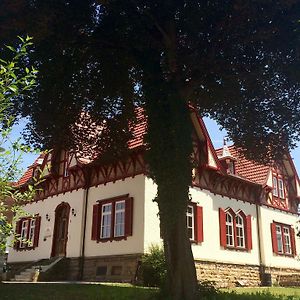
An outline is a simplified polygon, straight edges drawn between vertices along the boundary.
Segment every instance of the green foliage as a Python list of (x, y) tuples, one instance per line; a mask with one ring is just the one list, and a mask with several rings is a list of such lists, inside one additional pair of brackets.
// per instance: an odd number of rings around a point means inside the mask
[(166, 269), (166, 265), (164, 251), (162, 247), (158, 245), (151, 245), (149, 249), (149, 253), (145, 254), (142, 259), (142, 277), (144, 286), (157, 287), (163, 288), (166, 280), (166, 276), (167, 272)]
[(17, 48), (10, 46), (6, 46), (10, 53), (11, 58), (5, 60), (0, 57), (0, 253), (5, 252), (6, 242), (6, 238), (13, 233), (12, 222), (13, 218), (21, 214), (21, 210), (20, 205), (23, 200), (31, 200), (34, 194), (36, 183), (29, 187), (25, 192), (21, 192), (15, 188), (13, 182), (21, 175), (19, 167), (23, 154), (32, 150), (29, 147), (21, 143), (21, 138), (13, 139), (11, 135), (15, 119), (12, 114), (14, 98), (24, 96), (28, 90), (32, 89), (36, 83), (35, 79), (37, 71), (33, 67), (29, 68), (25, 66), (23, 61), (27, 54), (28, 47), (32, 45), (31, 38), (27, 36), (26, 38), (19, 37), (20, 43)]

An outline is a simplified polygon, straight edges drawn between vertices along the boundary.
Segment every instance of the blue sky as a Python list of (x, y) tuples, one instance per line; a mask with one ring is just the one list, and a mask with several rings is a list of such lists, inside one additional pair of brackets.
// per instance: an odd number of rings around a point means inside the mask
[[(205, 117), (204, 121), (206, 125), (212, 141), (213, 143), (215, 148), (219, 148), (222, 147), (223, 143), (223, 139), (226, 135), (226, 131), (220, 131), (218, 126), (216, 122), (210, 119), (206, 118)], [(298, 147), (291, 152), (291, 155), (294, 160), (295, 165), (299, 175), (300, 175), (300, 143), (298, 143)], [(25, 156), (24, 154), (23, 162), (21, 166), (24, 170), (25, 169), (32, 164), (35, 159), (37, 155), (35, 154), (26, 154)], [(13, 133), (16, 138), (20, 133), (25, 124), (25, 121), (21, 121), (19, 125), (14, 128)]]

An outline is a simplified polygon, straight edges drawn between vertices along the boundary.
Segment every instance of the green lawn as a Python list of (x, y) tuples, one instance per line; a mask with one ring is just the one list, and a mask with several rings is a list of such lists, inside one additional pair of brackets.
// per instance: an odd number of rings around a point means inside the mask
[[(3, 300), (23, 300), (21, 299), (35, 300), (99, 300), (157, 300), (158, 290), (149, 288), (135, 287), (128, 285), (120, 284), (116, 285), (96, 284), (55, 284), (0, 284), (0, 299)], [(202, 300), (286, 300), (300, 300), (300, 288), (237, 288), (235, 289), (223, 289), (220, 294), (200, 299)], [(165, 297), (160, 299), (166, 300)]]
[(19, 284), (0, 284), (0, 300), (21, 300), (25, 299), (32, 300), (102, 300), (131, 300), (135, 299), (142, 300), (146, 300), (155, 299), (155, 296), (158, 290), (135, 287), (130, 287), (126, 285), (122, 286), (118, 285), (117, 286), (94, 284), (23, 284), (17, 283)]
[(230, 290), (233, 291), (237, 293), (238, 294), (243, 294), (247, 293), (251, 294), (260, 293), (270, 293), (274, 295), (294, 296), (295, 298), (296, 296), (299, 297), (295, 299), (300, 299), (300, 288), (291, 288), (273, 287), (271, 288), (265, 287), (261, 288), (235, 288)]

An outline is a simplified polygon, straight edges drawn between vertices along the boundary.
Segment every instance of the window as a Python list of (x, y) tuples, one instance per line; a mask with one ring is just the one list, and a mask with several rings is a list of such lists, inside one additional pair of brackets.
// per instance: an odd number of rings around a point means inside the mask
[(69, 155), (67, 151), (65, 151), (64, 156), (63, 171), (63, 175), (64, 177), (68, 177), (69, 175), (69, 169), (68, 171), (69, 163)]
[(226, 245), (229, 246), (234, 246), (234, 228), (233, 219), (232, 215), (228, 212), (226, 214)]
[(278, 188), (277, 177), (273, 176), (273, 195), (277, 197), (278, 197)]
[(246, 216), (241, 210), (236, 213), (230, 208), (225, 209), (224, 211), (221, 207), (219, 210), (220, 232), (220, 243), (222, 247), (230, 249), (248, 250), (252, 250), (252, 236), (251, 217), (250, 215)]
[(93, 212), (92, 235), (92, 240), (96, 240), (98, 242), (103, 241), (124, 239), (132, 235), (133, 199), (127, 195), (117, 197), (103, 200), (93, 206)]
[(191, 203), (187, 208), (186, 217), (186, 223), (189, 240), (196, 243), (200, 243), (203, 242), (203, 208), (195, 203)]
[(21, 231), (20, 236), (20, 248), (25, 248), (27, 243), (27, 238), (28, 224), (28, 220), (23, 220), (22, 223)]
[(125, 232), (125, 201), (123, 200), (124, 201), (119, 201), (115, 203), (115, 231), (114, 236), (117, 237), (124, 236)]
[(27, 249), (33, 249), (38, 246), (39, 237), (40, 223), (41, 217), (37, 216), (35, 217), (23, 218), (16, 222), (16, 232), (17, 240), (15, 244), (14, 248), (18, 250)]
[(188, 233), (188, 236), (190, 240), (194, 240), (194, 208), (193, 206), (189, 205), (187, 209), (186, 217), (186, 221)]
[(236, 233), (237, 245), (235, 245), (239, 248), (245, 248), (245, 234), (244, 225), (244, 221), (243, 217), (238, 214), (237, 216), (236, 214)]
[(112, 203), (110, 203), (102, 205), (102, 210), (101, 229), (101, 233), (100, 238), (110, 238), (111, 234), (111, 225), (112, 217), (111, 219), (112, 211)]
[(274, 222), (272, 223), (271, 224), (271, 233), (272, 239), (273, 253), (277, 254), (278, 255), (295, 256), (296, 254), (295, 237), (295, 233), (293, 228), (289, 225)]
[(282, 235), (281, 226), (277, 225), (276, 226), (276, 236), (278, 251), (279, 253), (283, 253), (283, 244)]
[(279, 197), (283, 199), (285, 198), (284, 195), (284, 186), (283, 181), (280, 177), (278, 180), (278, 187), (279, 193)]
[(285, 199), (284, 182), (282, 178), (277, 175), (273, 174), (273, 196), (281, 198), (281, 199)]
[(28, 243), (28, 247), (33, 247), (34, 238), (35, 232), (35, 224), (36, 220), (35, 219), (31, 219), (30, 222), (29, 230)]
[(284, 238), (285, 252), (287, 254), (292, 254), (291, 247), (291, 246), (290, 229), (287, 227), (283, 227), (283, 234)]

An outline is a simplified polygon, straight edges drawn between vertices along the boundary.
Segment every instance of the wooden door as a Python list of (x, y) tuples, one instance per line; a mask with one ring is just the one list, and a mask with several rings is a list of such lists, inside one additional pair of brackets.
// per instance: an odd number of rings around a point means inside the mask
[(56, 208), (55, 215), (55, 220), (54, 231), (53, 240), (52, 253), (52, 257), (55, 256), (66, 256), (66, 248), (68, 237), (68, 227), (69, 219), (70, 207), (68, 203), (62, 203)]

